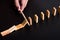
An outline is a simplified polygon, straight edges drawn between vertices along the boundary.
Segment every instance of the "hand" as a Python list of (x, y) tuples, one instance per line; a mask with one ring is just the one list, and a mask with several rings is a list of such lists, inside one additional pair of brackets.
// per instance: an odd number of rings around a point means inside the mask
[(18, 11), (23, 11), (26, 6), (28, 2), (28, 0), (15, 0), (15, 4), (18, 9)]

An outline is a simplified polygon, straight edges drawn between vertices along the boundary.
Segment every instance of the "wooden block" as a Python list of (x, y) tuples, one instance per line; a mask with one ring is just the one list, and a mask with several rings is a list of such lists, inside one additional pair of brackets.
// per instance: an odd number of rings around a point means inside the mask
[(13, 28), (17, 27), (15, 25), (10, 28), (1, 32), (1, 35), (4, 36), (5, 36), (13, 32), (15, 29)]
[(15, 31), (16, 31), (22, 28), (24, 28), (27, 23), (25, 19), (23, 22), (17, 25), (16, 24)]
[(44, 18), (44, 14), (45, 13), (41, 12), (41, 18), (44, 22), (45, 16)]
[(15, 26), (15, 25), (6, 30), (2, 31), (1, 34), (3, 36), (5, 36), (13, 32), (14, 31), (16, 31), (24, 27), (25, 27), (25, 26), (27, 23), (25, 19), (22, 23)]
[(58, 8), (58, 12), (60, 15), (60, 5)]
[(50, 11), (48, 10), (46, 10), (46, 15), (49, 20), (50, 17)]
[(38, 17), (36, 13), (34, 16), (34, 19), (37, 24), (38, 22)]
[(57, 16), (56, 15), (57, 10), (54, 6), (52, 12), (53, 16)]
[(32, 25), (32, 18), (30, 17), (28, 17), (30, 25)]

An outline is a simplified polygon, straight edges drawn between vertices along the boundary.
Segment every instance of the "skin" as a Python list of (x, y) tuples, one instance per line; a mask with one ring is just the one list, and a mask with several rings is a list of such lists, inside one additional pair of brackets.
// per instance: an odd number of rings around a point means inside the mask
[[(15, 4), (18, 10), (19, 11), (23, 11), (27, 5), (28, 1), (29, 0), (15, 0)], [(21, 3), (18, 2), (22, 1), (21, 2)]]
[[(11, 31), (12, 29), (13, 31), (12, 32), (15, 30), (18, 30), (24, 27), (26, 27), (24, 26), (28, 23), (24, 20), (23, 22), (15, 27), (14, 30), (13, 29), (11, 28), (8, 29), (2, 32), (0, 32), (2, 36), (5, 36), (11, 33)], [(18, 11), (22, 12), (26, 6), (28, 2), (28, 0), (19, 0), (15, 0), (15, 4), (18, 10)], [(21, 1), (21, 3), (19, 2)]]

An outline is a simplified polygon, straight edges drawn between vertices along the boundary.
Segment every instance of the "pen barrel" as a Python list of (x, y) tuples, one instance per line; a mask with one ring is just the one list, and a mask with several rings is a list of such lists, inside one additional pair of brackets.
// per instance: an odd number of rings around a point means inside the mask
[(31, 25), (29, 23), (23, 12), (20, 12), (26, 21), (29, 26)]

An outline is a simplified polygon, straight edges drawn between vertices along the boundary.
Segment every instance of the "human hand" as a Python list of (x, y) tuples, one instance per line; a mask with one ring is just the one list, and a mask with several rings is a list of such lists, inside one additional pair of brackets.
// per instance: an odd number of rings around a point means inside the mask
[(18, 11), (23, 11), (26, 6), (28, 2), (28, 0), (15, 0), (15, 4), (18, 9)]

